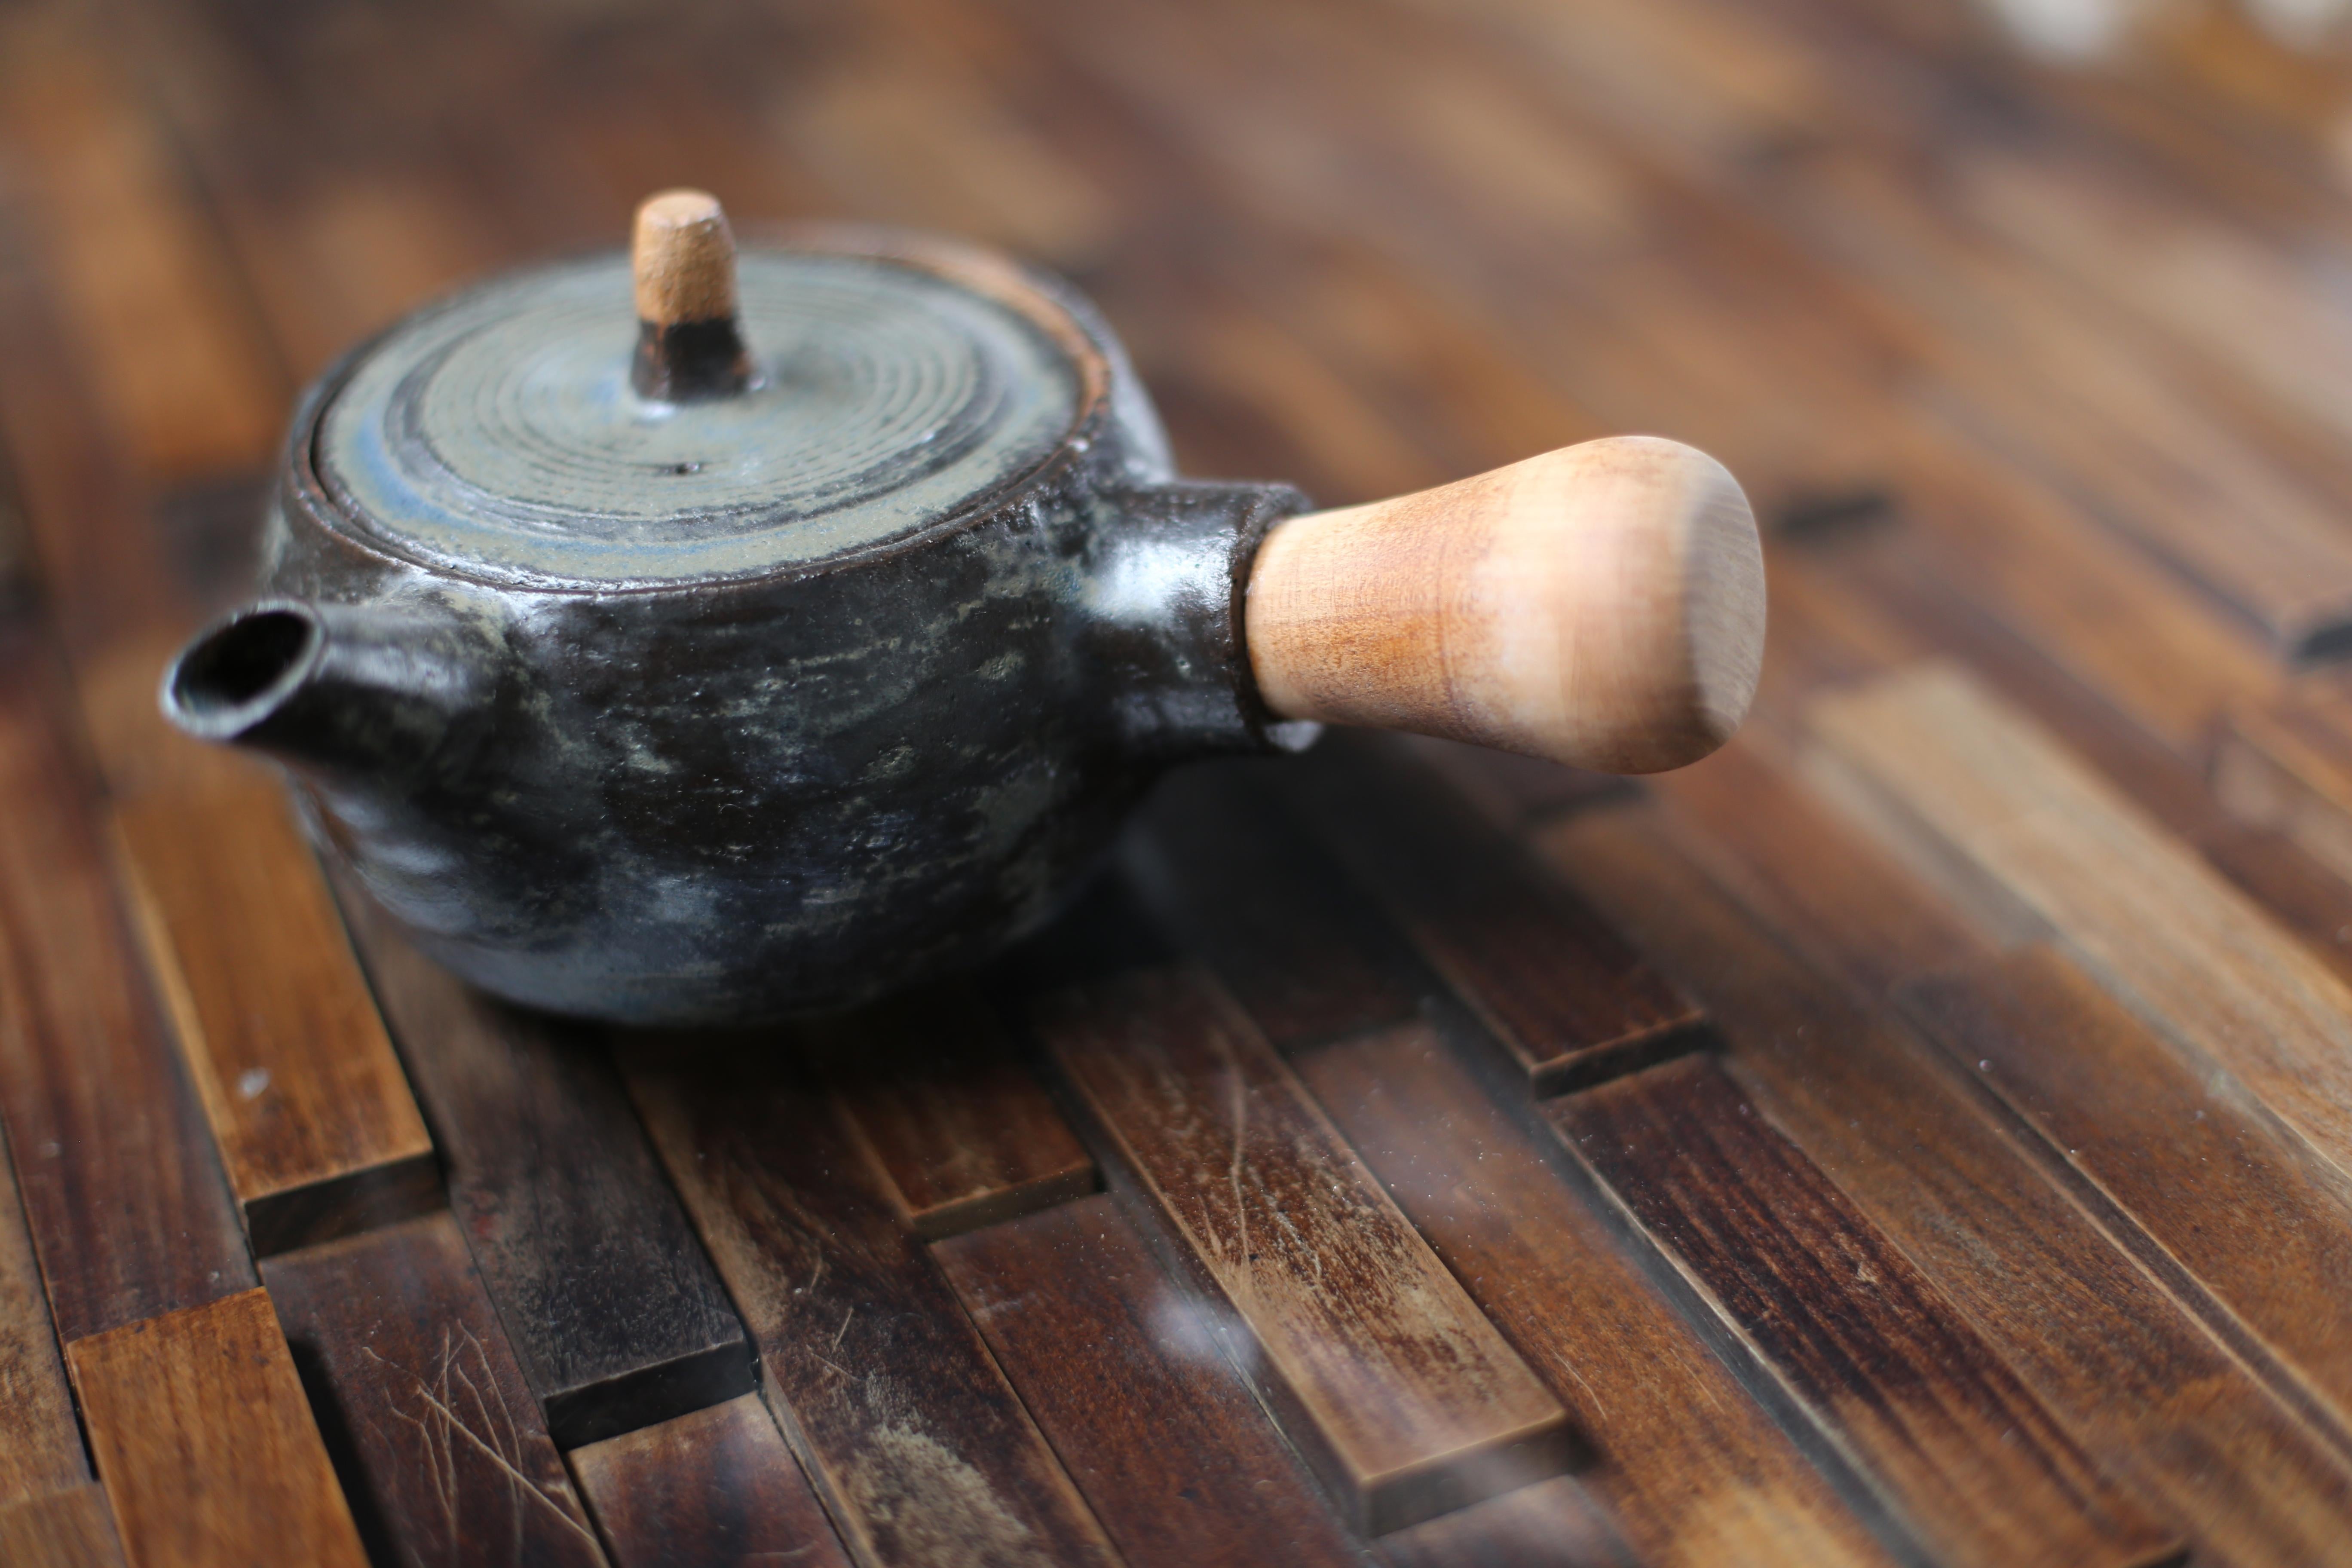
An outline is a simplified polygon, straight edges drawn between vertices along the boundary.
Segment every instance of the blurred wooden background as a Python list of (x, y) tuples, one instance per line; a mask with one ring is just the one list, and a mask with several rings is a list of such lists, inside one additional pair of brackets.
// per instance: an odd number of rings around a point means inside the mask
[[(0, 1560), (12, 1563), (967, 1563), (2273, 1564), (2352, 1562), (2352, 56), (2288, 51), (2226, 6), (2142, 6), (2107, 58), (2040, 63), (1962, 0), (904, 0), (667, 5), (0, 0), (0, 1092), (14, 1189), (0, 1191)], [(1755, 719), (1724, 756), (1634, 788), (1439, 746), (1338, 740), (1300, 763), (1202, 769), (1165, 789), (1077, 918), (990, 976), (726, 1059), (520, 1017), (463, 993), (353, 910), (356, 947), (269, 778), (163, 733), (153, 683), (189, 627), (243, 591), (256, 500), (299, 387), (346, 347), (439, 291), (542, 253), (617, 243), (640, 195), (681, 182), (717, 191), (739, 222), (835, 215), (956, 230), (1055, 267), (1094, 295), (1130, 347), (1193, 474), (1292, 479), (1327, 505), (1412, 489), (1601, 433), (1671, 434), (1727, 461), (1769, 525), (1772, 646)]]

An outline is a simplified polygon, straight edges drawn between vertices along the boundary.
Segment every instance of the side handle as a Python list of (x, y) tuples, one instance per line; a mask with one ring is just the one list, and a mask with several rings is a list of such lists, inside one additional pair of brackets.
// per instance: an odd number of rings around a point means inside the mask
[(1767, 614), (1762, 553), (1751, 510), (1738, 484), (1720, 463), (1690, 447), (1659, 437), (1624, 437), (1585, 442), (1436, 489), (1374, 503), (1290, 517), (1269, 531), (1250, 566), (1244, 615), (1246, 653), (1262, 700), (1281, 719), (1416, 731), (1612, 773), (1657, 773), (1699, 760), (1728, 740), (1747, 712), (1760, 672)]

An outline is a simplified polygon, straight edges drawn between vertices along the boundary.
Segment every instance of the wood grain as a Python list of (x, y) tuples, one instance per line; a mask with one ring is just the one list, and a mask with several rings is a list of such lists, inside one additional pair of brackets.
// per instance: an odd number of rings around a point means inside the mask
[(0, 1507), (76, 1486), (89, 1479), (73, 1404), (32, 1244), (11, 1172), (6, 1139), (0, 1135)]
[(1312, 830), (1367, 884), (1427, 960), (1521, 1064), (1536, 1094), (1559, 1092), (1685, 1048), (1696, 1040), (1702, 1016), (1689, 1000), (1512, 844), (1476, 819), (1434, 780), (1376, 745), (1327, 745), (1305, 765), (1282, 778), (1297, 827)]
[(2066, 754), (2063, 749), (1950, 666), (1917, 669), (1816, 705), (1815, 725), (1843, 795), (1879, 827), (1950, 868), (1950, 886), (2005, 933), (2052, 936), (2117, 997), (2196, 1054), (2233, 1074), (2326, 1157), (2352, 1175), (2352, 987), (2269, 921), (2252, 903)]
[(905, 1228), (881, 1176), (772, 1037), (733, 1048), (685, 1037), (633, 1042), (624, 1055), (624, 1073), (663, 1161), (756, 1341), (765, 1375), (761, 1391), (855, 1557), (887, 1564), (1113, 1563), (1112, 1549), (919, 1239)]
[(754, 1563), (786, 1563), (797, 1568), (849, 1568), (849, 1560), (816, 1498), (757, 1394), (745, 1394), (715, 1405), (574, 1449), (568, 1459), (616, 1568), (742, 1568)]
[(96, 1481), (85, 1481), (68, 1489), (0, 1506), (0, 1559), (17, 1568), (121, 1568), (124, 1559), (104, 1489)]
[(1097, 1195), (1022, 1219), (971, 1232), (940, 1247), (936, 1254), (989, 1344), (1127, 1562), (1138, 1568), (1218, 1562), (1277, 1561), (1305, 1567), (1360, 1562), (1360, 1552), (1234, 1370), (1218, 1353), (1198, 1310), (1165, 1275), (1111, 1196)]
[(1486, 1321), (1319, 1113), (1264, 1038), (1205, 973), (1181, 969), (1138, 972), (1041, 1005), (1037, 1026), (1072, 1089), (1133, 1176), (1138, 1208), (1166, 1232), (1173, 1258), (1219, 1307), (1204, 1318), (1359, 1529), (1378, 1535), (1560, 1470), (1575, 1440), (1562, 1407)]
[(915, 1235), (935, 1240), (1084, 1196), (1099, 1185), (1096, 1167), (986, 1003), (967, 988), (949, 987), (906, 996), (805, 1028), (845, 1125), (870, 1151)]
[(372, 982), (437, 1136), (452, 1209), (551, 1436), (562, 1448), (593, 1441), (749, 1392), (754, 1374), (751, 1342), (657, 1163), (594, 1031), (511, 1008), (470, 989), (420, 954), (359, 891), (338, 889)]
[[(2189, 1531), (2201, 1552), (2248, 1563), (2324, 1560), (2338, 1550), (2351, 1498), (2341, 1447), (2283, 1405), (2084, 1212), (2083, 1195), (2056, 1185), (2021, 1144), (2032, 1131), (1989, 1115), (1973, 1085), (1951, 1083), (1944, 1058), (1843, 995), (1713, 887), (1661, 820), (1622, 811), (1569, 819), (1545, 837), (1555, 863), (1650, 951), (1704, 990), (1732, 1050), (1727, 1062), (1756, 1100), (1934, 1281), (2102, 1464)], [(1788, 842), (1766, 816), (1757, 839), (1849, 867), (1860, 909), (1899, 907), (1903, 891), (1881, 861), (1830, 831)], [(1899, 918), (1824, 924), (1775, 900), (1773, 927), (1832, 954), (1910, 923)]]
[(74, 1342), (67, 1351), (94, 1455), (131, 1568), (226, 1568), (265, 1562), (317, 1564), (320, 1568), (366, 1568), (367, 1560), (265, 1290), (256, 1289)]
[(2352, 1424), (2352, 1326), (2336, 1308), (2339, 1283), (2352, 1277), (2352, 1202), (2332, 1173), (2260, 1111), (2184, 1064), (2135, 1018), (2047, 947), (2033, 945), (1972, 969), (1921, 980), (1906, 990), (1909, 1010), (2001, 1098), (2253, 1330), (2325, 1392), (2345, 1430)]
[(455, 1220), (436, 1215), (265, 1261), (263, 1276), (295, 1353), (309, 1364), (314, 1405), (331, 1411), (356, 1463), (345, 1484), (360, 1496), (404, 1565), (540, 1563), (600, 1568), (605, 1560), (467, 1252)]
[(200, 1094), (256, 1252), (263, 1256), (408, 1216), (443, 1201), (431, 1142), (320, 872), (277, 790), (260, 783), (194, 794), (156, 792), (122, 804), (115, 820), (151, 966), (171, 1006), (188, 1071)]
[(0, 634), (0, 1112), (5, 1112), (21, 1194), (60, 1340), (67, 1342), (234, 1293), (255, 1279), (204, 1122), (139, 971), (107, 872), (102, 841), (89, 799), (93, 785), (72, 752), (56, 662), (21, 623)]
[(1882, 1563), (1892, 1559), (1694, 1330), (1613, 1242), (1602, 1219), (1549, 1167), (1538, 1145), (1490, 1101), (1427, 1025), (1414, 1024), (1341, 1041), (1299, 1057), (1297, 1068), (1341, 1131), (1476, 1303), (1565, 1403), (1600, 1456), (1585, 1479), (1619, 1522), (1643, 1562), (1692, 1568), (1730, 1561), (1786, 1565)]
[(1260, 695), (1283, 718), (1416, 731), (1613, 773), (1655, 772), (1685, 764), (1717, 749), (1740, 723), (1755, 690), (1765, 634), (1763, 565), (1753, 518), (1737, 480), (1716, 460), (1681, 444), (1646, 436), (1587, 441), (1416, 495), (1285, 520), (1265, 537), (1249, 571), (1246, 621), (1247, 654)]
[(1854, 1449), (1903, 1510), (1957, 1563), (2143, 1565), (2176, 1558), (2179, 1544), (2164, 1525), (2107, 1479), (1953, 1305), (1793, 1144), (1769, 1124), (1711, 1057), (1692, 1057), (1559, 1101), (1549, 1111), (1569, 1144), (1809, 1406)]

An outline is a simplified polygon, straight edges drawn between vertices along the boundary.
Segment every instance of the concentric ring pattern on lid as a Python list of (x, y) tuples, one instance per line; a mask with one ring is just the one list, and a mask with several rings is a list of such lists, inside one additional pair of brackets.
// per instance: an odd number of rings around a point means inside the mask
[(502, 580), (601, 586), (743, 575), (801, 564), (901, 536), (962, 512), (1049, 458), (1069, 435), (1082, 399), (1079, 373), (1050, 334), (1013, 308), (914, 265), (831, 253), (748, 250), (740, 257), (740, 324), (756, 368), (753, 387), (738, 395), (672, 405), (638, 397), (629, 381), (636, 332), (627, 258), (617, 255), (539, 268), (467, 293), (395, 327), (351, 372), (323, 416), (315, 448), (319, 476), (352, 527), (378, 542), (432, 563)]

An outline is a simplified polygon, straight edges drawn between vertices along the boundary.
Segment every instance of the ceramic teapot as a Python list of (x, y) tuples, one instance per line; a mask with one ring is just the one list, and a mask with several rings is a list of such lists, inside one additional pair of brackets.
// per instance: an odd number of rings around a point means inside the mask
[(1764, 634), (1761, 555), (1746, 499), (1723, 468), (1685, 446), (1643, 437), (1594, 441), (1414, 497), (1320, 513), (1286, 485), (1179, 479), (1150, 403), (1099, 317), (1067, 288), (990, 253), (934, 239), (839, 228), (791, 234), (739, 254), (715, 201), (673, 191), (640, 209), (634, 248), (504, 276), (413, 315), (334, 365), (303, 399), (264, 527), (262, 598), (198, 635), (163, 677), (163, 710), (188, 733), (264, 752), (286, 766), (315, 836), (429, 953), (484, 988), (536, 1008), (635, 1023), (737, 1023), (849, 1003), (979, 959), (1046, 919), (1159, 772), (1192, 757), (1302, 747), (1325, 721), (1411, 729), (1614, 771), (1659, 771), (1705, 755), (1736, 728), (1754, 690)]

